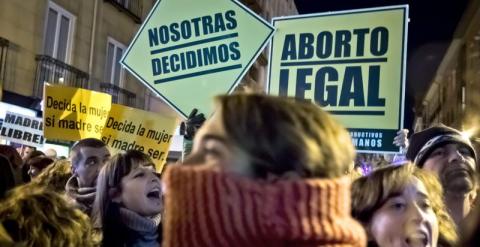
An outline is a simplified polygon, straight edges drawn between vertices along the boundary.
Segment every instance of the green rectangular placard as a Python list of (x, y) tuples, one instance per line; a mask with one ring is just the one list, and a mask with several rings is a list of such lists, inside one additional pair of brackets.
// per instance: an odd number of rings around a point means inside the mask
[(269, 76), (268, 90), (271, 95), (291, 96), (314, 101), (336, 117), (351, 132), (354, 144), (359, 152), (398, 152), (399, 148), (391, 144), (396, 132), (403, 127), (404, 92), (408, 5), (386, 7), (277, 18), (273, 20), (276, 32), (270, 47)]

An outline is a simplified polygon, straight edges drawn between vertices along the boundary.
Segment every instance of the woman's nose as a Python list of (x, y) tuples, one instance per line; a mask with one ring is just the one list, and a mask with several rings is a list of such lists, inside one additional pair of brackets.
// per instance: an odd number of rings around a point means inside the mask
[(414, 203), (409, 206), (408, 215), (410, 220), (418, 224), (422, 223), (426, 218), (425, 213), (421, 206), (416, 203)]
[(154, 182), (158, 182), (156, 181), (160, 182), (161, 181), (160, 176), (161, 175), (155, 172), (152, 172), (150, 176), (151, 181)]

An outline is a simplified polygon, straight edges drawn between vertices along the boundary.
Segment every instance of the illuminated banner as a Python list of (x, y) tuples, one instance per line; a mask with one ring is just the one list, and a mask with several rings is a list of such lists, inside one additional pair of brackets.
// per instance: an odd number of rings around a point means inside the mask
[(157, 2), (143, 24), (128, 48), (121, 62), (127, 69), (180, 114), (186, 118), (194, 107), (207, 115), (212, 111), (211, 101), (213, 96), (232, 92), (263, 49), (273, 32), (273, 27), (241, 3), (235, 0), (163, 0)]
[(38, 147), (42, 147), (44, 143), (43, 130), (43, 123), (42, 119), (11, 112), (6, 112), (3, 124), (0, 128), (0, 138), (14, 142), (30, 146)]
[(106, 144), (113, 154), (119, 151), (124, 151), (134, 149), (141, 151), (150, 156), (155, 163), (157, 171), (162, 171), (168, 154), (169, 147), (172, 141), (173, 134), (177, 125), (177, 120), (174, 118), (169, 118), (149, 112), (116, 104), (112, 104), (111, 110), (104, 128), (103, 128), (101, 140)]
[(48, 139), (54, 139), (75, 141), (90, 137), (100, 139), (103, 127), (105, 125), (111, 106), (111, 95), (85, 89), (69, 87), (57, 85), (56, 86), (45, 84), (44, 89), (44, 112), (43, 116), (44, 124), (44, 136)]
[(399, 148), (392, 144), (398, 130), (403, 128), (404, 91), (408, 5), (397, 6), (325, 13), (319, 14), (274, 18), (273, 22), (276, 32), (270, 47), (269, 78), (268, 88), (270, 95), (291, 96), (314, 101), (336, 117), (349, 130), (358, 152), (398, 152)]

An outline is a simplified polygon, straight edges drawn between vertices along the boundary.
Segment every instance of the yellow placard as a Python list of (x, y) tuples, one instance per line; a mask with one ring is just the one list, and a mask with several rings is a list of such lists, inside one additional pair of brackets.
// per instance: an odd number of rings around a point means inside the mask
[(48, 139), (54, 139), (75, 141), (86, 138), (96, 138), (100, 139), (103, 127), (105, 125), (111, 106), (111, 95), (84, 89), (55, 85), (45, 84), (44, 89), (44, 112), (43, 116), (44, 124), (44, 137)]
[(101, 140), (106, 144), (113, 154), (119, 151), (124, 151), (134, 149), (141, 151), (150, 156), (155, 163), (157, 171), (161, 172), (166, 161), (170, 144), (172, 143), (173, 134), (178, 123), (176, 118), (170, 118), (145, 111), (116, 104), (112, 104), (110, 112), (102, 132)]

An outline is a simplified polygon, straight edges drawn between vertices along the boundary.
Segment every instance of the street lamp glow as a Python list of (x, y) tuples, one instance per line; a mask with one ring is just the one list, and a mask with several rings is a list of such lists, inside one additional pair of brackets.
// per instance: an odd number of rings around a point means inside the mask
[(461, 132), (462, 136), (466, 139), (470, 139), (478, 132), (479, 128), (478, 126), (473, 126), (475, 127), (472, 127), (466, 130), (464, 130)]

